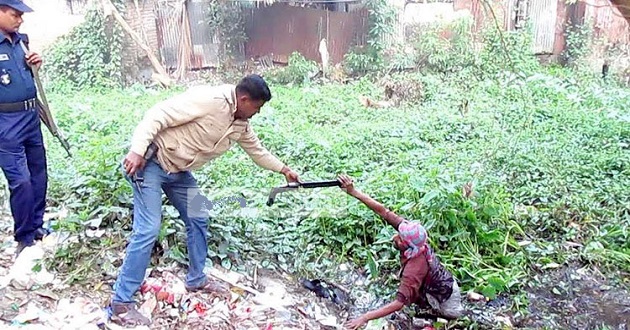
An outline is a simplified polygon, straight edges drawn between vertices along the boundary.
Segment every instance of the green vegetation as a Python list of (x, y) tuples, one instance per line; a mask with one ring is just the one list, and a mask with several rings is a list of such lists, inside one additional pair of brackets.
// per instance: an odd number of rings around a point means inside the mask
[[(574, 258), (627, 268), (630, 263), (627, 226), (629, 222), (629, 157), (628, 90), (606, 88), (593, 82), (585, 84), (557, 73), (542, 73), (512, 80), (486, 80), (469, 92), (467, 111), (447, 96), (458, 94), (457, 87), (447, 77), (421, 76), (427, 95), (423, 104), (379, 109), (363, 108), (357, 98), (364, 93), (377, 98), (380, 90), (366, 79), (349, 85), (306, 86), (298, 89), (274, 85), (274, 99), (253, 122), (266, 146), (301, 173), (305, 180), (330, 179), (343, 172), (355, 176), (358, 186), (406, 217), (422, 221), (429, 227), (432, 243), (446, 263), (464, 283), (465, 288), (476, 287), (490, 294), (516, 288), (528, 270)], [(229, 246), (228, 251), (243, 253), (257, 249), (273, 253), (292, 270), (312, 270), (351, 256), (360, 266), (372, 261), (372, 271), (390, 270), (398, 262), (389, 241), (392, 232), (366, 208), (334, 189), (309, 194), (283, 195), (275, 207), (264, 207), (265, 197), (271, 187), (282, 183), (283, 177), (259, 170), (239, 148), (235, 149), (197, 174), (201, 185), (211, 191), (212, 200), (242, 193), (252, 209), (219, 212), (212, 222), (213, 243), (211, 251), (225, 258), (228, 254), (218, 246)], [(130, 191), (117, 166), (124, 155), (131, 132), (145, 110), (154, 102), (177, 91), (154, 93), (141, 88), (100, 94), (79, 93), (72, 97), (51, 95), (59, 119), (77, 151), (74, 161), (62, 160), (63, 153), (57, 145), (51, 145), (51, 199), (74, 208), (69, 219), (58, 225), (79, 228), (81, 223), (97, 218), (105, 221), (102, 226), (117, 228), (129, 224)], [(164, 222), (164, 237), (174, 256), (184, 256), (179, 220), (173, 220), (177, 213), (171, 210), (169, 220)], [(461, 191), (466, 183), (472, 183), (473, 197), (465, 198)], [(567, 249), (564, 243), (570, 241), (584, 246)], [(523, 109), (520, 97), (529, 99)], [(300, 258), (288, 258), (298, 251)]]
[[(592, 263), (617, 271), (630, 272), (630, 91), (611, 78), (601, 79), (580, 68), (543, 67), (528, 52), (531, 40), (526, 33), (498, 33), (492, 29), (482, 32), (482, 46), (473, 43), (469, 32), (470, 22), (461, 21), (450, 27), (450, 37), (440, 36), (445, 27), (430, 27), (413, 36), (412, 53), (397, 53), (389, 59), (379, 48), (364, 56), (356, 52), (347, 55), (344, 68), (352, 76), (368, 75), (345, 83), (310, 80), (318, 65), (294, 53), (288, 67), (268, 73), (275, 97), (252, 122), (264, 144), (308, 180), (332, 179), (342, 172), (354, 177), (358, 187), (405, 217), (425, 223), (438, 256), (463, 284), (463, 290), (475, 289), (491, 297), (503, 292), (518, 294), (532, 272), (571, 262)], [(335, 276), (337, 263), (348, 259), (367, 271), (372, 279), (391, 289), (398, 261), (390, 239), (394, 231), (362, 204), (337, 189), (282, 194), (272, 208), (264, 205), (270, 188), (284, 183), (284, 177), (257, 168), (238, 146), (195, 174), (211, 200), (242, 195), (249, 203), (244, 210), (235, 204), (220, 208), (210, 223), (210, 255), (224, 266), (244, 267), (249, 259), (303, 274), (317, 272), (318, 276)], [(61, 250), (49, 262), (59, 271), (72, 272), (72, 281), (89, 275), (88, 269), (112, 269), (121, 260), (104, 258), (104, 252), (121, 250), (131, 222), (131, 190), (120, 173), (119, 163), (126, 153), (133, 129), (149, 106), (181, 89), (155, 90), (134, 86), (124, 89), (88, 89), (70, 94), (59, 91), (49, 95), (57, 121), (74, 146), (75, 159), (64, 159), (65, 152), (48, 134), (51, 169), (50, 199), (54, 206), (70, 208), (69, 217), (55, 224), (57, 228), (80, 234), (80, 241)], [(158, 259), (185, 262), (185, 232), (174, 208), (166, 205)], [(363, 106), (359, 98), (386, 99), (390, 91), (403, 100), (398, 106), (377, 108)], [(104, 238), (91, 238), (84, 230), (86, 224), (107, 229)], [(584, 50), (576, 48), (569, 56), (583, 56)], [(417, 91), (423, 97), (409, 98), (407, 91)], [(92, 85), (75, 79), (73, 83)], [(54, 82), (62, 85), (72, 79)]]

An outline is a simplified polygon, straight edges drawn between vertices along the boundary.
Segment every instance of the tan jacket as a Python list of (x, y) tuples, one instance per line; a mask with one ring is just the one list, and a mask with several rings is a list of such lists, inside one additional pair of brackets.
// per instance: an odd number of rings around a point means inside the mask
[(159, 103), (147, 111), (144, 117), (135, 130), (132, 138), (131, 151), (143, 156), (149, 144), (153, 141), (159, 148), (156, 156), (165, 171), (172, 173), (195, 170), (200, 168), (208, 162), (218, 157), (230, 149), (234, 142), (237, 142), (256, 164), (271, 171), (280, 172), (285, 164), (263, 147), (248, 121), (234, 119), (234, 113), (236, 109), (235, 85), (227, 85), (215, 86), (204, 85), (191, 88), (181, 94)]

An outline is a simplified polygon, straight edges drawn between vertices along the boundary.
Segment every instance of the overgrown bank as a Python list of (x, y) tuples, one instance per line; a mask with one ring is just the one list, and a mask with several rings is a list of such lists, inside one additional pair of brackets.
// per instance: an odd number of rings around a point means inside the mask
[[(526, 55), (528, 37), (520, 34), (502, 35), (490, 31), (484, 35), (485, 47), (475, 48), (463, 24), (455, 38), (447, 40), (438, 37), (440, 29), (419, 35), (409, 56), (382, 62), (369, 76), (347, 83), (308, 81), (318, 66), (294, 55), (295, 64), (265, 75), (273, 82), (274, 100), (252, 121), (264, 144), (308, 180), (332, 179), (341, 172), (354, 176), (359, 187), (402, 215), (425, 223), (439, 256), (461, 281), (464, 290), (475, 289), (492, 298), (501, 293), (515, 294), (517, 307), (525, 305), (521, 291), (535, 273), (570, 263), (603, 265), (623, 285), (630, 268), (630, 191), (626, 188), (630, 182), (630, 91), (609, 80), (603, 80), (578, 70), (541, 67), (534, 58)], [(196, 174), (211, 201), (240, 195), (248, 201), (244, 210), (235, 203), (216, 210), (210, 225), (209, 255), (224, 266), (246, 268), (249, 261), (309, 276), (335, 278), (338, 264), (348, 257), (371, 277), (384, 298), (393, 292), (398, 259), (391, 245), (392, 230), (366, 208), (336, 189), (283, 194), (272, 208), (264, 204), (270, 188), (284, 183), (282, 177), (261, 170), (237, 147)], [(69, 216), (54, 227), (80, 235), (81, 240), (60, 250), (48, 260), (59, 271), (78, 281), (100, 274), (115, 275), (131, 222), (131, 192), (118, 167), (127, 150), (131, 133), (144, 112), (156, 102), (182, 89), (158, 90), (135, 86), (121, 91), (110, 88), (65, 93), (61, 87), (49, 96), (58, 122), (70, 139), (76, 158), (67, 160), (62, 149), (50, 138), (51, 205), (70, 208)], [(185, 261), (185, 229), (174, 208), (167, 206), (154, 262)], [(351, 74), (365, 70), (370, 58), (349, 55), (344, 63)], [(380, 100), (389, 96), (395, 105), (388, 107), (364, 107), (365, 99)], [(106, 229), (103, 237), (93, 237), (93, 227)], [(415, 68), (405, 73), (391, 73), (404, 68), (406, 62)]]
[[(343, 172), (356, 178), (357, 185), (403, 215), (426, 223), (439, 254), (467, 288), (475, 288), (489, 295), (519, 288), (527, 273), (572, 260), (601, 263), (629, 272), (628, 202), (630, 125), (628, 115), (629, 92), (624, 89), (612, 89), (593, 81), (586, 83), (542, 72), (534, 76), (512, 80), (485, 80), (470, 92), (465, 112), (457, 99), (449, 97), (458, 93), (458, 85), (435, 75), (418, 76), (426, 95), (422, 104), (378, 109), (361, 107), (358, 98), (361, 94), (377, 99), (382, 90), (366, 79), (353, 84), (295, 87), (274, 86), (274, 99), (253, 122), (266, 146), (300, 172), (305, 180), (330, 179)], [(197, 174), (200, 183), (214, 199), (242, 194), (249, 206), (240, 210), (235, 203), (217, 212), (210, 227), (213, 238), (209, 251), (227, 264), (240, 264), (250, 252), (276, 258), (290, 270), (335, 273), (334, 264), (348, 256), (376, 275), (395, 268), (397, 260), (389, 240), (392, 232), (367, 209), (334, 189), (302, 194), (286, 194), (271, 208), (264, 205), (269, 188), (283, 183), (281, 177), (258, 169), (238, 147)], [(177, 91), (159, 92), (137, 89), (100, 94), (80, 93), (72, 97), (51, 95), (59, 119), (77, 151), (75, 160), (64, 160), (62, 150), (56, 144), (51, 144), (51, 199), (57, 204), (72, 207), (69, 218), (57, 226), (75, 231), (96, 218), (101, 228), (129, 228), (131, 193), (117, 166), (125, 153), (130, 134), (144, 111), (155, 101)], [(167, 253), (162, 257), (180, 260), (185, 256), (183, 225), (168, 206), (160, 240)], [(76, 264), (76, 260), (60, 258), (54, 262)], [(473, 194), (462, 193), (469, 186)], [(100, 239), (91, 243), (103, 247)]]

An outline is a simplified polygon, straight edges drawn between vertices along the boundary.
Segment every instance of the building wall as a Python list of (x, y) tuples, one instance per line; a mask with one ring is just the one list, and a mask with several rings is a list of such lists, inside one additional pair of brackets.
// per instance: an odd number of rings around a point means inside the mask
[(629, 26), (628, 22), (617, 7), (611, 4), (610, 0), (585, 0), (585, 11), (584, 15), (586, 22), (592, 21), (594, 32), (594, 36), (598, 38), (605, 37), (610, 43), (622, 44), (626, 44), (630, 43), (630, 39)]
[[(135, 2), (132, 0), (126, 0), (124, 17), (126, 21), (132, 29), (142, 40), (146, 44), (147, 44), (157, 57), (160, 58), (157, 39), (156, 20), (154, 12), (154, 1), (148, 0), (139, 0)], [(129, 35), (125, 33), (125, 47), (123, 51), (123, 57), (122, 61), (124, 66), (125, 78), (128, 82), (135, 81), (151, 81), (152, 69), (146, 53)]]
[[(563, 52), (566, 46), (565, 35), (570, 22), (592, 24), (594, 38), (605, 38), (609, 44), (624, 47), (623, 45), (630, 45), (630, 29), (628, 21), (614, 5), (608, 0), (584, 0), (568, 6), (564, 0), (558, 0), (556, 9), (555, 38), (551, 55), (557, 57)], [(466, 10), (474, 17), (477, 30), (488, 23), (493, 24), (493, 19), (489, 9), (485, 8), (481, 0), (455, 0), (453, 4), (455, 11)], [(515, 0), (506, 0), (493, 2), (492, 9), (497, 17), (501, 17), (500, 21), (504, 28), (510, 29), (514, 27), (513, 21), (515, 15), (513, 11)]]
[(592, 24), (593, 31), (593, 35), (597, 40), (592, 47), (589, 61), (594, 72), (602, 71), (604, 64), (608, 66), (611, 73), (619, 74), (625, 76), (627, 80), (630, 69), (630, 26), (617, 7), (612, 5), (608, 0), (585, 0), (585, 7), (584, 18), (586, 24)]
[[(473, 17), (475, 21), (475, 30), (480, 31), (484, 26), (495, 25), (495, 17), (500, 27), (506, 29), (511, 27), (509, 16), (510, 1), (514, 0), (508, 0), (504, 1), (496, 0), (483, 1), (479, 0), (454, 0), (453, 3), (454, 12), (465, 11)], [(485, 4), (491, 4), (489, 6)]]
[(297, 50), (306, 58), (320, 63), (321, 58), (319, 47), (322, 39), (326, 39), (327, 49), (331, 63), (336, 64), (342, 61), (345, 54), (355, 45), (365, 45), (367, 36), (368, 13), (366, 9), (347, 12), (337, 12), (319, 9), (299, 7), (276, 3), (270, 6), (259, 7), (245, 10), (245, 18), (246, 32), (249, 38), (245, 46), (245, 55), (249, 58), (271, 56), (275, 62), (287, 63), (290, 55)]

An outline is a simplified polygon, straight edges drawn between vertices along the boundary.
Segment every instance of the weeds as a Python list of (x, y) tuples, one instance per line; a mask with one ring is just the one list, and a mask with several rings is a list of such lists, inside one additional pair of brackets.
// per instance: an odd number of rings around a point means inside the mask
[[(469, 94), (469, 113), (460, 113), (457, 100), (444, 96), (456, 94), (459, 85), (422, 75), (423, 88), (428, 91), (422, 105), (404, 104), (395, 109), (366, 109), (359, 106), (358, 94), (378, 96), (383, 92), (367, 79), (348, 85), (297, 87), (273, 86), (274, 99), (253, 122), (265, 145), (302, 175), (303, 180), (330, 179), (343, 172), (356, 178), (357, 186), (403, 216), (423, 222), (429, 230), (431, 243), (441, 258), (467, 289), (475, 288), (490, 296), (518, 289), (530, 268), (577, 259), (628, 268), (628, 250), (628, 163), (627, 90), (612, 91), (542, 72), (517, 81), (530, 98), (527, 108), (515, 107), (511, 89), (496, 80), (481, 81)], [(212, 200), (228, 196), (244, 196), (249, 208), (235, 209), (228, 205), (216, 211), (210, 227), (211, 237), (210, 255), (226, 266), (242, 267), (245, 255), (256, 255), (278, 261), (284, 269), (301, 272), (323, 271), (347, 257), (364, 266), (372, 277), (395, 270), (398, 262), (389, 240), (394, 232), (364, 206), (333, 189), (303, 194), (286, 194), (272, 209), (263, 205), (269, 188), (282, 183), (283, 178), (260, 170), (237, 147), (196, 174), (201, 185), (212, 192)], [(176, 90), (153, 95), (149, 90), (138, 89), (135, 93), (79, 94), (72, 98), (52, 96), (61, 121), (78, 151), (76, 160), (69, 164), (57, 146), (51, 144), (51, 199), (72, 208), (76, 216), (56, 225), (74, 231), (87, 223), (105, 228), (129, 228), (131, 192), (117, 165), (126, 152), (129, 136), (145, 109)], [(184, 230), (175, 210), (167, 207), (160, 240), (161, 258), (185, 262)], [(561, 243), (570, 241), (580, 247), (567, 251)], [(299, 251), (299, 257), (287, 257)]]
[[(463, 290), (477, 289), (489, 297), (519, 292), (532, 270), (545, 270), (572, 261), (592, 263), (630, 272), (630, 190), (630, 91), (587, 75), (574, 75), (574, 70), (541, 66), (528, 52), (531, 40), (521, 33), (499, 35), (491, 30), (485, 31), (481, 48), (468, 38), (469, 25), (463, 22), (445, 39), (436, 31), (418, 37), (414, 57), (401, 56), (402, 64), (391, 63), (389, 69), (407, 67), (411, 57), (422, 71), (390, 76), (392, 86), (412, 82), (421, 88), (414, 102), (404, 102), (392, 108), (363, 108), (358, 96), (386, 97), (382, 85), (363, 78), (350, 83), (319, 85), (308, 80), (318, 69), (316, 64), (294, 53), (288, 67), (267, 73), (275, 97), (252, 122), (265, 146), (300, 173), (303, 180), (331, 179), (344, 172), (356, 178), (356, 186), (404, 217), (425, 223), (437, 254), (462, 284)], [(399, 259), (391, 244), (392, 229), (363, 205), (335, 189), (286, 194), (271, 208), (264, 205), (268, 191), (285, 179), (257, 167), (238, 146), (195, 174), (211, 200), (240, 195), (247, 200), (248, 208), (221, 207), (211, 211), (209, 256), (226, 267), (243, 267), (250, 257), (272, 268), (272, 261), (289, 272), (335, 277), (337, 263), (349, 259), (359, 265), (382, 290), (392, 289)], [(127, 151), (130, 135), (146, 109), (179, 90), (159, 91), (137, 88), (128, 90), (93, 93), (87, 90), (70, 96), (60, 93), (50, 95), (60, 125), (77, 151), (75, 160), (63, 160), (64, 150), (50, 141), (51, 203), (71, 208), (73, 216), (56, 223), (55, 227), (81, 233), (79, 242), (59, 252), (54, 261), (57, 269), (63, 271), (85, 253), (96, 263), (114, 267), (113, 257), (75, 248), (78, 244), (102, 251), (119, 250), (131, 222), (131, 190), (120, 174), (119, 162)], [(165, 206), (163, 224), (154, 258), (185, 262), (185, 231), (172, 206)], [(351, 72), (362, 74), (377, 66), (373, 54), (354, 53), (345, 57)], [(106, 232), (105, 239), (88, 236), (85, 228), (117, 229)], [(524, 303), (524, 297), (519, 295), (516, 304)]]

